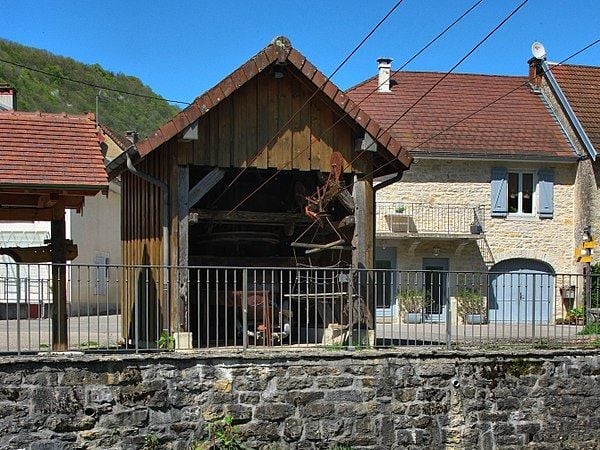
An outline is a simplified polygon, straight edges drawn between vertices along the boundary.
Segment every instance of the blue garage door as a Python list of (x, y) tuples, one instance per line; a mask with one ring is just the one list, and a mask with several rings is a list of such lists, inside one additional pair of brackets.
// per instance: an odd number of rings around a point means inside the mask
[(551, 267), (547, 264), (537, 260), (521, 259), (501, 261), (492, 268), (490, 279), (490, 288), (489, 315), (490, 321), (497, 322), (526, 323), (548, 323), (552, 313), (552, 302), (554, 295), (555, 278)]

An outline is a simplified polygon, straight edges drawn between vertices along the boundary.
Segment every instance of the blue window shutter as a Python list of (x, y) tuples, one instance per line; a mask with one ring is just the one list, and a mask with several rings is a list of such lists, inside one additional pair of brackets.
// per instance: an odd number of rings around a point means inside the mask
[(492, 217), (506, 217), (508, 212), (508, 191), (507, 168), (492, 168), (491, 175), (491, 213)]
[(540, 218), (553, 218), (553, 199), (554, 171), (551, 169), (540, 169), (538, 172), (538, 179), (539, 201), (538, 213)]

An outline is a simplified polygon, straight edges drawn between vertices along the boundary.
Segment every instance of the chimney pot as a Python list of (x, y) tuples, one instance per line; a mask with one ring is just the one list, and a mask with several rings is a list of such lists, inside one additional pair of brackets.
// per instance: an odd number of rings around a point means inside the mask
[(139, 136), (137, 131), (126, 131), (125, 133), (127, 138), (132, 144), (136, 144), (138, 142)]
[(534, 57), (528, 60), (529, 68), (529, 75), (528, 73), (529, 82), (533, 90), (539, 90), (541, 85), (542, 79), (543, 70), (541, 66), (542, 60)]
[(377, 92), (390, 92), (390, 79), (391, 65), (392, 59), (383, 57), (377, 59), (378, 67), (378, 85)]
[(4, 84), (0, 84), (0, 110), (6, 110), (11, 111), (16, 109), (17, 102), (16, 101), (16, 89), (7, 84), (3, 83)]

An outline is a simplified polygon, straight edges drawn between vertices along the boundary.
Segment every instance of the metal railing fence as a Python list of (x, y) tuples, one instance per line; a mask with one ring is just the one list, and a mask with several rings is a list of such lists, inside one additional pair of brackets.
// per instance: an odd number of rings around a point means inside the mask
[(600, 279), (599, 275), (525, 273), (454, 272), (378, 270), (293, 267), (286, 268), (117, 266), (66, 265), (66, 278), (52, 281), (50, 265), (4, 264), (0, 268), (0, 353), (52, 352), (54, 283), (66, 291), (68, 311), (63, 326), (67, 327), (68, 349), (79, 351), (128, 352), (234, 348), (295, 348), (320, 346), (330, 348), (414, 346), (434, 346), (441, 347), (531, 344), (574, 345), (598, 341), (600, 310)]
[(482, 234), (485, 230), (485, 211), (483, 206), (473, 206), (445, 204), (404, 203), (394, 202), (377, 202), (376, 209), (376, 232), (382, 234), (390, 233), (411, 234), (428, 234), (451, 235)]

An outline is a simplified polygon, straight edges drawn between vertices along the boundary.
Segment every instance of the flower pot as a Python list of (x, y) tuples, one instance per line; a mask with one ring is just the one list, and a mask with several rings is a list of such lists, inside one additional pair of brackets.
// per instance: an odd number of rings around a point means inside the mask
[(480, 314), (466, 314), (465, 317), (465, 323), (468, 324), (476, 325), (485, 324), (487, 323), (487, 319), (484, 315)]
[(483, 230), (482, 225), (478, 223), (474, 223), (470, 225), (470, 230), (471, 234), (482, 234)]
[(410, 324), (423, 323), (424, 316), (423, 313), (409, 312), (404, 314), (403, 319), (404, 323)]

